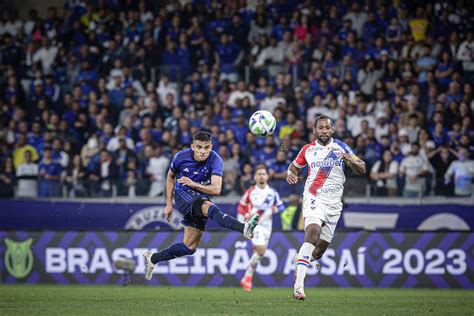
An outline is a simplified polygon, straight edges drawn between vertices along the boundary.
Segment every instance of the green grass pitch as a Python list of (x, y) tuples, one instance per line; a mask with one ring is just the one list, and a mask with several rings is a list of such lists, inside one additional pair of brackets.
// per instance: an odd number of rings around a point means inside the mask
[(251, 293), (244, 292), (239, 288), (203, 288), (156, 287), (136, 286), (121, 287), (115, 286), (66, 286), (44, 285), (19, 285), (15, 286), (3, 285), (0, 288), (0, 315), (63, 315), (67, 314), (96, 315), (208, 315), (212, 314), (273, 315), (394, 315), (474, 315), (474, 291), (463, 290), (387, 289), (344, 289), (328, 288), (306, 289), (307, 301), (296, 301), (291, 296), (291, 289), (272, 289), (268, 288), (254, 289)]

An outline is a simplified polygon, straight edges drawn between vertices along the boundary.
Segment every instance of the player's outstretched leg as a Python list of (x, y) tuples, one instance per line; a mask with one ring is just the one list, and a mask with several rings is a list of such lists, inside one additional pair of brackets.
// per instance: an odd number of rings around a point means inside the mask
[(305, 241), (301, 247), (298, 254), (296, 269), (296, 281), (295, 279), (293, 298), (300, 300), (304, 300), (306, 297), (304, 290), (304, 280), (306, 276), (307, 270), (310, 264), (310, 260), (320, 235), (321, 229), (321, 221), (317, 219), (305, 218)]
[(232, 230), (237, 231), (243, 234), (245, 238), (250, 239), (252, 238), (254, 229), (257, 226), (260, 215), (259, 213), (254, 214), (246, 223), (242, 223), (232, 216), (221, 211), (219, 207), (211, 202), (205, 201), (202, 206), (204, 215), (207, 212), (208, 217), (210, 218), (221, 226)]
[(149, 251), (143, 254), (145, 261), (145, 278), (149, 281), (152, 277), (154, 267), (158, 262), (165, 261), (184, 256), (194, 254), (195, 250), (189, 248), (183, 243), (177, 243), (163, 250), (153, 254)]
[(154, 267), (158, 262), (165, 261), (184, 256), (194, 254), (200, 242), (203, 233), (203, 229), (193, 227), (185, 226), (184, 231), (183, 242), (174, 244), (167, 248), (156, 253), (147, 252), (143, 254), (145, 261), (145, 278), (149, 281), (152, 277)]

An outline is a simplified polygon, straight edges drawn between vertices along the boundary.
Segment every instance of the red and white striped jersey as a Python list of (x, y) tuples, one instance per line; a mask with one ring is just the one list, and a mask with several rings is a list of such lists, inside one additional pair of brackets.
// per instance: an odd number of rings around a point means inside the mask
[(345, 182), (345, 176), (344, 171), (345, 165), (344, 161), (340, 158), (341, 153), (348, 153), (354, 155), (352, 150), (348, 145), (341, 141), (336, 139), (331, 139), (331, 141), (325, 146), (315, 141), (304, 146), (300, 151), (293, 163), (296, 167), (301, 168), (308, 166), (308, 176), (305, 184), (304, 193), (304, 197), (315, 197), (324, 203), (331, 204), (340, 202), (343, 194), (343, 186)]
[(280, 212), (285, 208), (279, 194), (274, 188), (268, 185), (264, 189), (260, 188), (256, 185), (254, 185), (245, 192), (240, 201), (237, 209), (239, 214), (245, 215), (249, 212), (252, 214), (258, 211), (263, 212), (259, 221), (259, 226), (263, 226), (271, 228), (272, 224), (272, 218), (273, 212), (272, 207), (275, 205)]

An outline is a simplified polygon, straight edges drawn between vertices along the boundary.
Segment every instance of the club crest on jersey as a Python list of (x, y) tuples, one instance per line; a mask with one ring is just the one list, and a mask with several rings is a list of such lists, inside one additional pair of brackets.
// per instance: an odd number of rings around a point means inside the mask
[(342, 153), (338, 148), (337, 150), (336, 148), (332, 150), (333, 152), (336, 156), (338, 159), (341, 155)]

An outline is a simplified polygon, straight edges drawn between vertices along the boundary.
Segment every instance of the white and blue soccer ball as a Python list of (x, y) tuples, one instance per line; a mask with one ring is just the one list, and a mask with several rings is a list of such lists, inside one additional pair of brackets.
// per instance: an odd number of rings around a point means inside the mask
[(249, 126), (250, 130), (254, 135), (259, 136), (263, 136), (263, 137), (271, 135), (275, 130), (276, 124), (276, 120), (272, 113), (268, 111), (264, 110), (259, 110), (254, 113), (251, 117), (249, 121)]

